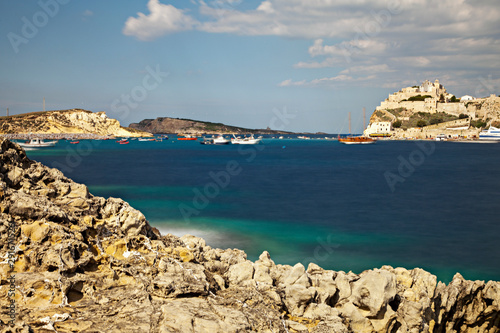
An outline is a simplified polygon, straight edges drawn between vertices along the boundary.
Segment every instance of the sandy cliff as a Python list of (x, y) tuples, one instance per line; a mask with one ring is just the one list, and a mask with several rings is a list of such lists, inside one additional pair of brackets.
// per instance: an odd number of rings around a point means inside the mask
[[(177, 237), (161, 234), (149, 225), (144, 215), (120, 199), (92, 196), (85, 185), (74, 183), (60, 172), (28, 159), (19, 146), (0, 138), (0, 254), (4, 260), (0, 264), (0, 320), (4, 332), (293, 332), (496, 332), (500, 330), (500, 282), (466, 281), (458, 273), (449, 285), (437, 282), (435, 276), (418, 268), (411, 270), (386, 266), (357, 274), (325, 270), (312, 263), (306, 268), (300, 264), (294, 266), (276, 265), (266, 251), (254, 262), (247, 260), (245, 252), (235, 249), (213, 249), (203, 239), (192, 236)], [(7, 326), (12, 319), (13, 327)]]
[(151, 134), (133, 129), (122, 127), (118, 120), (110, 118), (103, 112), (94, 113), (90, 111), (79, 109), (74, 109), (70, 110), (50, 111), (16, 115), (5, 117), (0, 117), (0, 134), (31, 133), (40, 133), (44, 134), (61, 133), (69, 133), (73, 134), (86, 133), (104, 136), (108, 135), (121, 136), (151, 136)]

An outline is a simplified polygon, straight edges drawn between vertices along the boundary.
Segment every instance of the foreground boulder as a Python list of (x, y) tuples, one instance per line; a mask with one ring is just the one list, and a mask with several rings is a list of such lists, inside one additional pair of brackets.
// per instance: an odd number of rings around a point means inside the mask
[(499, 282), (467, 281), (458, 273), (448, 285), (438, 283), (435, 276), (420, 269), (409, 270), (386, 266), (358, 274), (324, 270), (315, 264), (290, 266), (275, 264), (268, 252), (264, 252), (256, 262), (249, 261), (243, 251), (235, 249), (213, 249), (203, 239), (188, 235), (180, 238), (169, 234), (162, 235), (146, 221), (145, 216), (120, 199), (94, 197), (84, 185), (74, 183), (57, 170), (49, 168), (28, 159), (21, 147), (0, 138), (0, 255), (5, 259), (0, 264), (0, 320), (4, 332), (301, 332), (496, 332), (500, 329), (500, 286)]

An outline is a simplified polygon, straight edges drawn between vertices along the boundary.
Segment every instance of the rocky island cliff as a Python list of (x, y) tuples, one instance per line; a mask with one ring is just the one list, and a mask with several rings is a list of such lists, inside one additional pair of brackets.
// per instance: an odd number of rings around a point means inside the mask
[(217, 123), (186, 119), (163, 117), (159, 117), (155, 119), (145, 119), (137, 123), (133, 123), (129, 125), (132, 128), (151, 133), (156, 134), (172, 133), (179, 134), (190, 134), (194, 135), (211, 134), (252, 134), (285, 134), (291, 132), (287, 132), (268, 129), (250, 129)]
[(0, 117), (0, 134), (19, 134), (23, 133), (44, 134), (93, 134), (101, 136), (126, 136), (130, 137), (151, 136), (151, 134), (134, 129), (122, 127), (118, 120), (110, 118), (103, 112), (99, 112), (95, 113), (91, 111), (79, 109), (72, 109), (70, 110), (64, 110), (37, 112)]
[(404, 88), (390, 95), (377, 106), (370, 119), (370, 123), (363, 134), (371, 136), (391, 136), (397, 138), (417, 138), (422, 139), (434, 137), (439, 134), (445, 134), (450, 137), (474, 138), (478, 136), (481, 130), (490, 126), (500, 127), (500, 97), (494, 94), (487, 97), (478, 98), (468, 95), (463, 96), (458, 98), (447, 91), (445, 87), (437, 80), (433, 82), (426, 80), (420, 85)]
[(207, 245), (203, 239), (188, 235), (179, 238), (170, 234), (162, 235), (148, 223), (144, 215), (120, 199), (92, 196), (85, 185), (73, 182), (59, 171), (30, 160), (18, 145), (0, 137), (0, 254), (4, 260), (0, 263), (0, 321), (4, 332), (282, 332), (498, 332), (500, 328), (500, 282), (466, 281), (458, 272), (448, 285), (438, 282), (435, 276), (419, 268), (410, 270), (386, 266), (356, 274), (349, 272), (325, 270), (312, 263), (306, 268), (300, 263), (293, 266), (276, 264), (265, 251), (256, 262), (249, 261), (243, 251), (236, 249), (216, 249)]

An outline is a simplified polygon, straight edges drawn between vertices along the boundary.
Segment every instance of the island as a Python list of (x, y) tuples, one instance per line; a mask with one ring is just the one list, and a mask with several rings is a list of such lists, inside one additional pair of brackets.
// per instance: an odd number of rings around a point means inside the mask
[(135, 129), (155, 134), (185, 134), (198, 136), (206, 134), (287, 134), (292, 134), (292, 132), (273, 130), (269, 128), (265, 129), (252, 129), (211, 122), (188, 119), (165, 117), (159, 117), (155, 119), (145, 119), (137, 123), (131, 123), (128, 127)]

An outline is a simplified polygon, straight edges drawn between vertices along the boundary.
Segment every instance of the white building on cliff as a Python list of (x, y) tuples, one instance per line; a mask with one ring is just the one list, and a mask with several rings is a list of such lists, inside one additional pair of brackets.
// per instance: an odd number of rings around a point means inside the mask
[(391, 136), (392, 126), (391, 122), (373, 122), (375, 123), (370, 123), (363, 133), (364, 136), (377, 137), (386, 137)]

